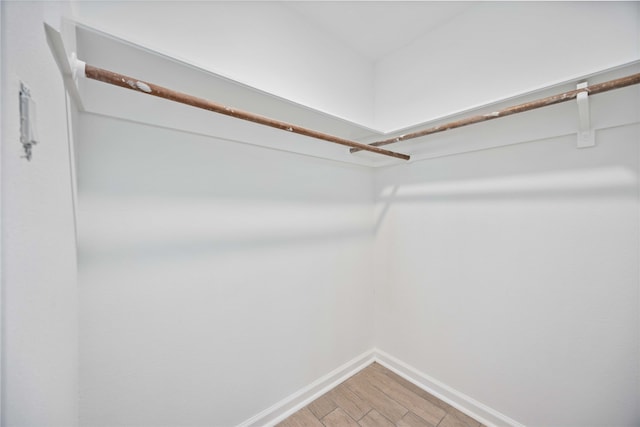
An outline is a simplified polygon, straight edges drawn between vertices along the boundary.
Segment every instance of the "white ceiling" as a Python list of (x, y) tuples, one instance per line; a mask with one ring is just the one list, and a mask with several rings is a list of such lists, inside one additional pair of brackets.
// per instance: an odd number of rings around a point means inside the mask
[(420, 36), (444, 24), (473, 5), (473, 2), (390, 1), (286, 1), (281, 3), (288, 7), (364, 56), (375, 61), (407, 45)]

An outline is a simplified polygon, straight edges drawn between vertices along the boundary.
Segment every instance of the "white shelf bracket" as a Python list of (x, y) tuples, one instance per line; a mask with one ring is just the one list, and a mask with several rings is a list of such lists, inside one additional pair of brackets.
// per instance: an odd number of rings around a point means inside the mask
[[(595, 137), (593, 129), (591, 127), (590, 118), (589, 97), (588, 92), (584, 91), (578, 94), (576, 98), (578, 107), (579, 119), (579, 125), (577, 141), (577, 148), (586, 148), (595, 146)], [(588, 82), (582, 82), (577, 85), (578, 90), (588, 87)]]
[(45, 32), (48, 44), (60, 71), (62, 75), (65, 87), (70, 96), (75, 102), (79, 110), (84, 111), (84, 108), (78, 86), (78, 77), (84, 77), (84, 63), (76, 58), (75, 52), (74, 54), (67, 56), (61, 33), (46, 23), (44, 23)]

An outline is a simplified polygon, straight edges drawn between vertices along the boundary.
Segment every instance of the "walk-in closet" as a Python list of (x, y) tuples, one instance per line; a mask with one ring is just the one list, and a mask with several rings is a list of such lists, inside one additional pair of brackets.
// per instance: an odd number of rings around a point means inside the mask
[(640, 2), (214, 1), (4, 1), (0, 2), (1, 87), (1, 205), (1, 425), (8, 427), (301, 427), (398, 426), (451, 427), (633, 427), (640, 423)]

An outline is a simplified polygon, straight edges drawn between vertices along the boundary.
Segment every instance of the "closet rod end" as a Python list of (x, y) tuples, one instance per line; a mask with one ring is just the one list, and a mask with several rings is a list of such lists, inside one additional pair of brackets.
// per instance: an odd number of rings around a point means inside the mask
[(78, 77), (86, 77), (86, 63), (78, 59), (76, 53), (72, 52), (70, 60), (70, 64), (72, 71), (72, 75), (73, 79), (77, 81)]

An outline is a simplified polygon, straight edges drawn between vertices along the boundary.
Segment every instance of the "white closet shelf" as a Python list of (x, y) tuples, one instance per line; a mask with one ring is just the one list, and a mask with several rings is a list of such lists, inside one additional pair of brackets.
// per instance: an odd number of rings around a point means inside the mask
[[(639, 61), (621, 65), (574, 80), (474, 109), (479, 113), (468, 117), (446, 117), (390, 133), (401, 135), (389, 137), (389, 133), (380, 132), (283, 99), (126, 41), (101, 31), (74, 22), (77, 43), (70, 56), (59, 33), (45, 24), (48, 41), (62, 74), (69, 93), (82, 111), (158, 126), (317, 157), (369, 166), (385, 166), (402, 160), (417, 159), (437, 157), (437, 153), (422, 150), (416, 145), (399, 144), (399, 152), (378, 148), (385, 146), (511, 115), (574, 100), (584, 103), (585, 94), (592, 95), (640, 84)], [(156, 105), (159, 100), (131, 93), (140, 92), (220, 114), (201, 116), (189, 107), (165, 103), (163, 107)], [(145, 80), (132, 77), (80, 61), (76, 58), (76, 49), (79, 57), (92, 64), (128, 70), (133, 75), (145, 75)], [(600, 82), (581, 85), (575, 89), (549, 95), (549, 92), (586, 79)], [(77, 78), (84, 77), (128, 89), (133, 91), (114, 91), (105, 86)], [(183, 92), (158, 85), (150, 81), (178, 85)], [(351, 147), (349, 151), (335, 145), (321, 144), (311, 138)], [(189, 94), (203, 92), (216, 102)], [(504, 106), (516, 99), (524, 102), (517, 105)], [(259, 125), (279, 129), (276, 133)], [(292, 133), (310, 138), (290, 137)], [(238, 118), (252, 123), (238, 123)], [(530, 98), (543, 95), (539, 100)], [(450, 118), (455, 120), (445, 123)]]

